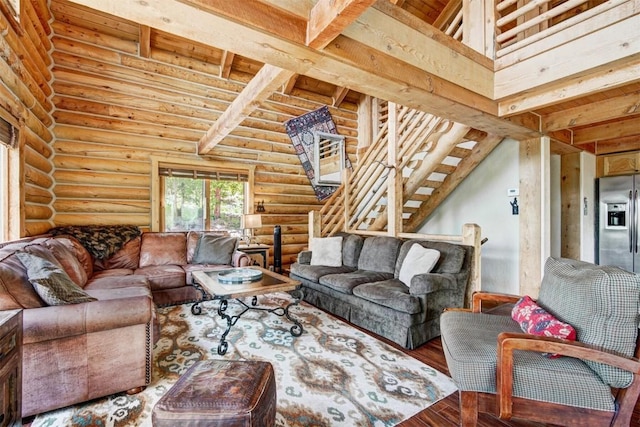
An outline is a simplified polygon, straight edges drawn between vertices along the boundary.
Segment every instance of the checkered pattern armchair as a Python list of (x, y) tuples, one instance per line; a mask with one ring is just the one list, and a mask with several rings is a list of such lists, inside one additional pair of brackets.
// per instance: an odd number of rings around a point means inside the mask
[(576, 329), (577, 341), (571, 341), (522, 333), (520, 325), (511, 318), (511, 304), (504, 304), (493, 310), (482, 312), (482, 304), (489, 300), (500, 303), (515, 303), (520, 297), (481, 293), (474, 294), (472, 311), (450, 310), (441, 315), (442, 344), (450, 373), (459, 388), (462, 426), (476, 426), (479, 411), (492, 413), (503, 419), (514, 417), (561, 425), (628, 426), (640, 391), (640, 367), (638, 345), (638, 335), (640, 304), (640, 276), (620, 269), (561, 258), (549, 258), (545, 265), (545, 271), (537, 303), (549, 313)]

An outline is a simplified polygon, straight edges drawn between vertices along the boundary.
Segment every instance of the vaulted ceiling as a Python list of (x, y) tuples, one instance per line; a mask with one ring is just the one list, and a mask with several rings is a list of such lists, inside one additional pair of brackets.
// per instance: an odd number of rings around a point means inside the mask
[[(597, 35), (600, 41), (589, 47), (586, 36), (575, 57), (547, 55), (542, 61), (521, 62), (520, 75), (511, 76), (510, 85), (495, 81), (506, 68), (435, 28), (439, 20), (460, 8), (460, 2), (440, 0), (240, 0), (155, 0), (123, 2), (119, 0), (69, 0), (118, 18), (115, 23), (106, 21), (97, 14), (87, 12), (86, 19), (102, 31), (125, 40), (139, 41), (141, 55), (149, 55), (152, 46), (160, 51), (180, 53), (200, 60), (203, 70), (214, 71), (223, 77), (234, 76), (250, 83), (200, 141), (199, 150), (204, 153), (222, 139), (263, 100), (274, 92), (320, 94), (336, 105), (346, 99), (355, 102), (364, 93), (451, 119), (494, 134), (523, 138), (549, 134), (566, 149), (583, 149), (599, 154), (640, 149), (640, 7), (637, 0), (623, 2), (628, 8), (622, 9), (615, 28)], [(566, 11), (563, 19), (586, 12), (588, 6), (579, 3)], [(51, 8), (55, 9), (62, 0), (53, 0)]]

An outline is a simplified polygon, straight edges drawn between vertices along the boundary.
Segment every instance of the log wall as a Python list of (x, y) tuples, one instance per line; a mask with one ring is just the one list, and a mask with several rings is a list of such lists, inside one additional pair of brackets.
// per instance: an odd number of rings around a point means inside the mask
[(11, 222), (19, 224), (10, 237), (14, 238), (38, 234), (48, 230), (52, 225), (53, 209), (52, 148), (53, 134), (50, 129), (53, 123), (51, 115), (53, 105), (50, 99), (52, 92), (51, 84), (52, 76), (50, 69), (52, 62), (50, 54), (52, 46), (49, 37), (52, 32), (49, 24), (51, 16), (46, 0), (22, 1), (22, 12), (19, 23), (4, 13), (0, 13), (0, 108), (2, 116), (20, 129), (20, 169), (21, 178), (13, 181), (24, 183), (20, 186), (12, 186), (9, 191), (20, 191), (17, 208), (21, 217), (17, 222), (14, 217)]
[[(142, 50), (139, 44), (139, 29), (133, 23), (100, 15), (76, 5), (54, 0), (50, 7), (56, 19), (53, 23), (54, 67), (53, 95), (55, 128), (53, 183), (55, 182), (54, 221), (56, 225), (100, 223), (105, 224), (134, 224), (147, 229), (151, 227), (151, 155), (158, 155), (197, 159), (196, 146), (201, 136), (224, 111), (251, 78), (250, 74), (232, 68), (229, 79), (219, 78), (220, 65), (207, 62), (206, 47), (196, 46), (191, 49), (169, 35), (151, 31), (151, 45)], [(284, 129), (284, 121), (333, 102), (328, 98), (294, 89), (290, 95), (277, 92), (206, 156), (211, 160), (255, 165), (254, 203), (264, 201), (263, 227), (255, 231), (258, 242), (273, 244), (273, 225), (282, 225), (283, 267), (291, 263), (308, 242), (308, 211), (320, 206)], [(339, 108), (329, 107), (339, 133), (347, 137), (347, 151), (354, 164), (357, 144), (357, 105), (344, 101)]]

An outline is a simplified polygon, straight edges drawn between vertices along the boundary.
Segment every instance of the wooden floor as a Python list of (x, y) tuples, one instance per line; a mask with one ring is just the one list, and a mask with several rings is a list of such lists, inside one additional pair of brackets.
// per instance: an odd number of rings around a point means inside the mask
[[(458, 426), (460, 413), (458, 403), (458, 394), (454, 393), (399, 425), (403, 427), (422, 427), (426, 426), (449, 427)], [(406, 350), (388, 341), (387, 342), (397, 348), (428, 365), (448, 375), (449, 375), (441, 344), (440, 338), (436, 338), (414, 350)], [(478, 426), (483, 427), (502, 427), (506, 426), (519, 427), (536, 427), (545, 426), (542, 424), (519, 420), (504, 421), (488, 414), (479, 414)], [(640, 404), (637, 403), (635, 408), (634, 415), (631, 422), (631, 426), (640, 426)]]

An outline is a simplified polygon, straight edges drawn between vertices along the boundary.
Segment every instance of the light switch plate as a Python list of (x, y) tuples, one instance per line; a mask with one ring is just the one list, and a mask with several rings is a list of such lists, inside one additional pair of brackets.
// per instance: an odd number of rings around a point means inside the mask
[(519, 189), (517, 188), (512, 188), (507, 190), (507, 196), (510, 197), (514, 197), (519, 196)]

